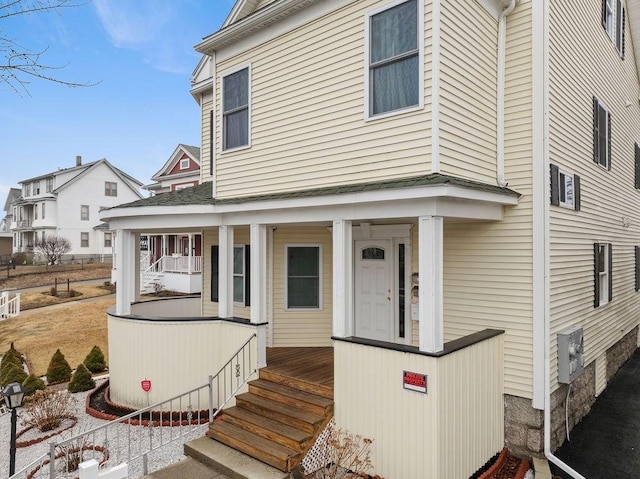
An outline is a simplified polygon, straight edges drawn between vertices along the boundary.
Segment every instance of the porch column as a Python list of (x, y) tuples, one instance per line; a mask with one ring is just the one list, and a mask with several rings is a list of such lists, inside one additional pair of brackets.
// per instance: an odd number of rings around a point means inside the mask
[(131, 313), (131, 304), (135, 298), (136, 279), (135, 277), (140, 267), (135, 265), (135, 250), (136, 246), (135, 241), (135, 236), (130, 230), (117, 230), (115, 246), (116, 252), (116, 304), (116, 314), (121, 315), (126, 315)]
[(419, 350), (433, 353), (443, 350), (443, 221), (443, 217), (431, 216), (418, 217), (419, 233), (419, 250), (418, 254), (419, 270)]
[(257, 364), (258, 368), (266, 366), (266, 324), (267, 258), (266, 226), (259, 224), (251, 224), (250, 229), (250, 291), (251, 323), (258, 325), (256, 329), (257, 337)]
[(353, 264), (352, 221), (348, 220), (335, 220), (333, 223), (333, 233), (332, 237), (333, 243), (333, 335), (337, 337), (348, 337), (353, 335)]
[(192, 250), (193, 244), (192, 246), (193, 237), (192, 233), (188, 233), (188, 274), (192, 273)]
[(229, 318), (233, 317), (233, 258), (234, 228), (231, 226), (219, 226), (219, 294), (218, 313), (221, 318)]

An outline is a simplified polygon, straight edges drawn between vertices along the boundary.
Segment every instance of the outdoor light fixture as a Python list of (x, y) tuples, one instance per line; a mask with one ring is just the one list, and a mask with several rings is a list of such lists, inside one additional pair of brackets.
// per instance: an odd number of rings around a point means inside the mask
[(10, 455), (10, 460), (9, 477), (15, 474), (16, 436), (17, 412), (18, 407), (22, 406), (23, 399), (26, 391), (22, 385), (16, 382), (14, 382), (6, 386), (2, 391), (7, 407), (11, 409), (11, 422)]

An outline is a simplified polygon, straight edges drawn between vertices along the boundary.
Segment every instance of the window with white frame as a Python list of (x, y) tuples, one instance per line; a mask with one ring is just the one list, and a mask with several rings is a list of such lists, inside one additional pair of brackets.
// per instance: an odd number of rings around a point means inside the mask
[(188, 169), (190, 165), (190, 161), (187, 157), (186, 159), (181, 159), (180, 162), (180, 170)]
[(322, 253), (320, 245), (286, 245), (286, 262), (285, 266), (286, 272), (286, 305), (287, 309), (321, 309), (321, 292), (322, 288), (321, 279), (322, 272), (321, 263)]
[(89, 205), (81, 205), (81, 220), (84, 221), (88, 221), (89, 219)]
[(615, 46), (619, 54), (624, 58), (625, 42), (624, 37), (625, 31), (626, 13), (622, 0), (603, 0), (602, 5), (602, 25), (607, 34)]
[(561, 169), (557, 166), (552, 164), (550, 165), (551, 185), (551, 205), (560, 206), (571, 209), (580, 210), (580, 176)]
[(611, 170), (611, 115), (609, 111), (599, 100), (594, 97), (593, 102), (593, 158), (596, 163), (608, 170)]
[(44, 219), (45, 219), (45, 205), (44, 201), (41, 205), (41, 218)]
[(234, 251), (233, 264), (233, 297), (234, 303), (245, 304), (245, 246), (234, 246), (233, 253)]
[(112, 233), (110, 232), (105, 232), (104, 235), (104, 246), (105, 248), (109, 248), (112, 247)]
[(87, 232), (81, 232), (81, 247), (89, 247), (89, 233)]
[(383, 10), (376, 10), (368, 15), (366, 25), (368, 53), (368, 68), (366, 81), (368, 85), (368, 103), (367, 116), (370, 117), (421, 105), (420, 71), (421, 65), (420, 57), (421, 43), (419, 39), (420, 25), (418, 0), (394, 2)]
[(35, 195), (39, 195), (40, 193), (40, 181), (35, 181), (37, 182), (33, 182), (33, 194)]
[(46, 181), (46, 193), (49, 193), (53, 191), (53, 178), (47, 178)]
[(27, 197), (31, 195), (31, 184), (29, 183), (23, 185), (23, 193), (24, 197)]
[(109, 196), (116, 197), (117, 195), (117, 183), (115, 182), (105, 182), (105, 196)]
[(612, 245), (609, 243), (594, 243), (594, 307), (599, 307), (604, 305), (611, 301), (612, 297)]
[(34, 207), (34, 220), (37, 220), (38, 218), (38, 208), (36, 204)]
[(222, 150), (228, 150), (249, 145), (249, 66), (229, 74), (222, 78)]

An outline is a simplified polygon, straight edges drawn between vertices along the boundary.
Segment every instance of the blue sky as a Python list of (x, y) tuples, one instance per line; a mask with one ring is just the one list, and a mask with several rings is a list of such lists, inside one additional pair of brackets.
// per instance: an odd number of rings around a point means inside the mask
[(0, 32), (33, 52), (48, 48), (42, 59), (43, 64), (64, 67), (50, 72), (58, 78), (79, 83), (98, 83), (92, 87), (72, 88), (50, 82), (34, 79), (28, 87), (30, 95), (19, 96), (5, 84), (0, 83), (0, 203), (4, 204), (9, 187), (18, 187), (18, 181), (74, 165), (76, 155), (81, 155), (85, 163), (103, 158), (145, 184), (156, 171), (161, 168), (179, 143), (199, 146), (199, 107), (189, 92), (191, 75), (201, 56), (192, 49), (202, 38), (219, 29), (235, 0), (92, 0), (82, 6), (63, 10), (60, 14), (49, 12), (0, 20)]

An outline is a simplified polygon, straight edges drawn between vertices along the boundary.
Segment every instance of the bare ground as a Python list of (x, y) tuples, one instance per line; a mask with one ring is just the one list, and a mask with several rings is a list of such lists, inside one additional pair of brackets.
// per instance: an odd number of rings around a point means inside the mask
[(59, 283), (64, 283), (68, 280), (72, 282), (94, 279), (102, 279), (109, 280), (111, 276), (111, 264), (87, 264), (85, 265), (41, 266), (18, 266), (15, 270), (11, 269), (8, 270), (4, 268), (0, 270), (0, 289), (20, 289), (41, 286), (49, 286), (54, 284), (57, 278)]

